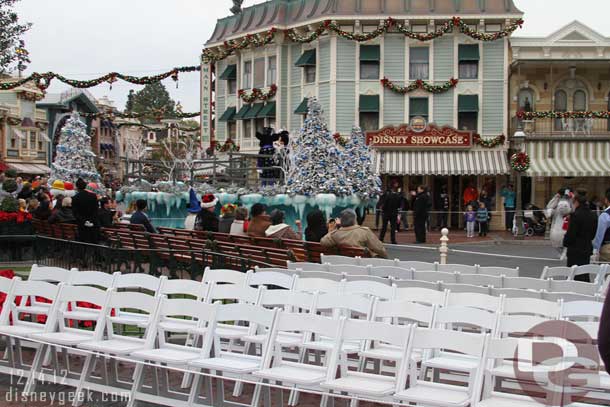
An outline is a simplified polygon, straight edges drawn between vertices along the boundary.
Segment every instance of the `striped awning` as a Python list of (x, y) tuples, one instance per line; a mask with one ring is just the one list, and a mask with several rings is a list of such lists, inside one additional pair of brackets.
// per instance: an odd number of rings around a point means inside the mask
[(610, 143), (606, 141), (533, 141), (526, 144), (526, 150), (531, 159), (531, 164), (527, 174), (531, 176), (564, 177), (587, 177), (610, 176)]
[(378, 151), (375, 155), (375, 166), (377, 174), (400, 175), (439, 175), (443, 176), (456, 175), (495, 175), (508, 174), (510, 170), (506, 150), (476, 150), (474, 151)]

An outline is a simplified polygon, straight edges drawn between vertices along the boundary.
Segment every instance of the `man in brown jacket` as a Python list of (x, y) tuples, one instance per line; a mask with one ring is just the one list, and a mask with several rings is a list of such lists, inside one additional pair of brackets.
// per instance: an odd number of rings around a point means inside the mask
[(266, 237), (265, 232), (272, 223), (269, 216), (266, 212), (267, 207), (263, 204), (257, 203), (252, 206), (251, 211), (251, 220), (249, 224), (247, 232), (249, 236), (254, 237)]
[[(350, 209), (345, 209), (340, 216), (341, 227), (330, 231), (327, 235), (322, 238), (321, 245), (325, 247), (335, 247), (339, 246), (350, 247), (366, 247), (371, 253), (377, 257), (387, 258), (387, 253), (383, 244), (369, 228), (359, 226), (356, 222), (357, 216), (354, 210)], [(328, 228), (333, 229), (334, 224), (330, 224)]]

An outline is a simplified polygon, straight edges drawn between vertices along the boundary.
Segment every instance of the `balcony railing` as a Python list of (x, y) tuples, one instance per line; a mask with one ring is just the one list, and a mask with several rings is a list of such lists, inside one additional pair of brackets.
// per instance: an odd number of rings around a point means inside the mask
[(518, 117), (513, 117), (511, 121), (511, 130), (510, 134), (514, 134), (518, 130), (523, 130), (529, 137), (545, 137), (549, 136), (584, 137), (599, 136), (610, 137), (610, 119), (600, 118), (535, 118), (528, 120), (522, 119)]

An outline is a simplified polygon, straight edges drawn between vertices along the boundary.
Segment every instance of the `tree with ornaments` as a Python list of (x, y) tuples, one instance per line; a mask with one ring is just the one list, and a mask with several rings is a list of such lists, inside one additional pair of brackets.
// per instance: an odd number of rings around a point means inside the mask
[(52, 164), (52, 168), (50, 180), (51, 184), (55, 180), (75, 182), (79, 177), (88, 182), (101, 183), (101, 178), (95, 166), (95, 155), (91, 149), (91, 138), (87, 133), (87, 127), (85, 123), (81, 121), (78, 113), (74, 112), (68, 120), (62, 130), (56, 150), (55, 160)]
[(334, 194), (338, 196), (350, 196), (353, 192), (350, 182), (345, 176), (351, 163), (347, 162), (335, 142), (325, 123), (320, 103), (314, 98), (309, 98), (308, 113), (303, 126), (297, 136), (292, 139), (291, 147), (292, 163), (287, 178), (287, 187), (291, 194), (310, 196), (318, 194)]
[(345, 161), (349, 163), (347, 167), (347, 182), (352, 188), (354, 194), (364, 199), (374, 197), (379, 195), (381, 190), (381, 181), (379, 177), (375, 175), (372, 166), (372, 153), (369, 147), (366, 143), (365, 136), (361, 128), (355, 125), (352, 129), (351, 136), (347, 142), (343, 153)]

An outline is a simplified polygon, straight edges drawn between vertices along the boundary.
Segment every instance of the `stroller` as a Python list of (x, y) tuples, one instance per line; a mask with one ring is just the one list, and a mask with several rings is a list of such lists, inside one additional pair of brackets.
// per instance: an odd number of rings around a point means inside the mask
[(526, 237), (540, 236), (544, 236), (546, 231), (547, 223), (547, 219), (544, 213), (544, 211), (537, 207), (532, 204), (528, 204), (525, 208), (524, 213), (524, 229)]

